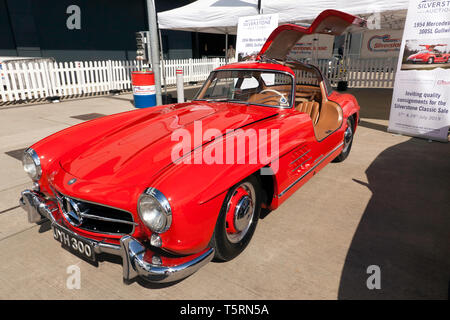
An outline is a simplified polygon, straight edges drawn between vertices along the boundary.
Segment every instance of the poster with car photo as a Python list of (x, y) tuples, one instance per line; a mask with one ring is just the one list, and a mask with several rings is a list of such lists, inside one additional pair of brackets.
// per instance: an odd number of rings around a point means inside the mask
[(450, 64), (448, 64), (450, 39), (450, 17), (448, 13), (449, 5), (442, 6), (441, 1), (429, 0), (410, 0), (407, 13), (395, 80), (390, 113), (388, 131), (437, 141), (448, 142), (448, 135), (450, 123)]
[(236, 57), (237, 61), (250, 60), (254, 60), (271, 33), (278, 25), (278, 14), (268, 14), (264, 15), (239, 17), (238, 24), (236, 46)]
[(401, 70), (431, 70), (437, 68), (450, 68), (450, 38), (445, 39), (434, 39), (412, 40), (406, 40), (402, 61)]

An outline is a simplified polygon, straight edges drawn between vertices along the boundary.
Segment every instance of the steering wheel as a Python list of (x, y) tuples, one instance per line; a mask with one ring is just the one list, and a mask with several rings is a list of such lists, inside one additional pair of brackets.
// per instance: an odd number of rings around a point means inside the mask
[(269, 92), (273, 92), (277, 94), (286, 100), (287, 100), (285, 96), (285, 95), (274, 89), (265, 89), (263, 90), (259, 93)]
[[(272, 92), (280, 96), (281, 98), (280, 97), (279, 101), (285, 101), (287, 104), (288, 99), (285, 96), (285, 95), (274, 89), (265, 89), (259, 92), (259, 94), (261, 94), (267, 92)], [(265, 97), (254, 102), (262, 102), (275, 96), (267, 96), (269, 97)]]

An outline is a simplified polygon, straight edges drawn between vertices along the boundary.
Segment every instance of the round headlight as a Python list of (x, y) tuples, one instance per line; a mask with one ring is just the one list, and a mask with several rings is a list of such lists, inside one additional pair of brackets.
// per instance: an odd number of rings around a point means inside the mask
[(33, 149), (29, 148), (24, 152), (24, 154), (22, 160), (24, 170), (25, 170), (32, 180), (37, 181), (40, 179), (42, 172), (39, 158), (37, 154)]
[(154, 188), (148, 188), (140, 197), (138, 203), (138, 207), (137, 207), (139, 215), (145, 225), (150, 228), (153, 232), (160, 233), (167, 231), (170, 227), (172, 220), (172, 214), (170, 205), (166, 197), (158, 190)]

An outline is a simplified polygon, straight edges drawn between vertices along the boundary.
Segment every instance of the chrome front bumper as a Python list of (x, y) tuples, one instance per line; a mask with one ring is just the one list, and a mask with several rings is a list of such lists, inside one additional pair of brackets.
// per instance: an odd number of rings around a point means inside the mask
[(83, 238), (92, 243), (96, 254), (106, 253), (121, 256), (123, 265), (123, 278), (129, 281), (139, 276), (148, 281), (156, 283), (162, 283), (178, 281), (189, 276), (206, 264), (211, 261), (214, 255), (214, 249), (208, 248), (197, 254), (191, 257), (184, 257), (183, 262), (179, 264), (174, 264), (168, 265), (160, 264), (156, 265), (145, 261), (144, 256), (147, 254), (154, 255), (152, 251), (146, 247), (139, 241), (131, 236), (127, 235), (123, 236), (120, 240), (120, 245), (115, 245), (101, 241), (97, 241), (83, 237), (68, 229), (60, 222), (56, 220), (53, 214), (58, 211), (57, 205), (52, 201), (46, 199), (36, 192), (31, 190), (26, 190), (21, 193), (20, 206), (28, 213), (28, 222), (33, 223), (38, 222), (45, 218), (49, 219), (52, 224), (56, 224), (67, 232), (73, 234), (79, 238)]

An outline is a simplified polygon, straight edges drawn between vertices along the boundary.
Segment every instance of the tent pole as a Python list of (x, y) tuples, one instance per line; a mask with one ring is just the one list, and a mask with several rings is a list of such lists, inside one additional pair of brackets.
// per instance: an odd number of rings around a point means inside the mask
[(150, 39), (150, 53), (152, 65), (152, 70), (154, 74), (155, 78), (156, 97), (156, 101), (157, 105), (162, 105), (161, 83), (160, 60), (160, 56), (158, 38), (158, 28), (156, 18), (156, 10), (154, 0), (146, 0), (147, 10), (147, 15), (149, 27)]
[[(198, 57), (197, 58), (201, 58), (200, 52), (199, 41), (199, 35), (197, 30), (195, 33), (195, 46), (196, 54), (194, 54)], [(197, 57), (193, 57), (195, 58)]]
[(163, 81), (165, 97), (167, 103), (167, 97), (168, 99), (167, 93), (166, 74), (164, 57), (163, 48), (162, 38), (160, 29), (158, 29), (160, 46), (160, 54), (162, 70)]
[(225, 60), (228, 65), (228, 31), (226, 31), (225, 44)]
[[(343, 65), (343, 70), (347, 70), (348, 64), (348, 56), (350, 40), (350, 33), (346, 32), (348, 33), (345, 33), (344, 47), (343, 52), (343, 59), (342, 57)], [(344, 72), (344, 75), (340, 77), (342, 81), (346, 81), (347, 72)]]

